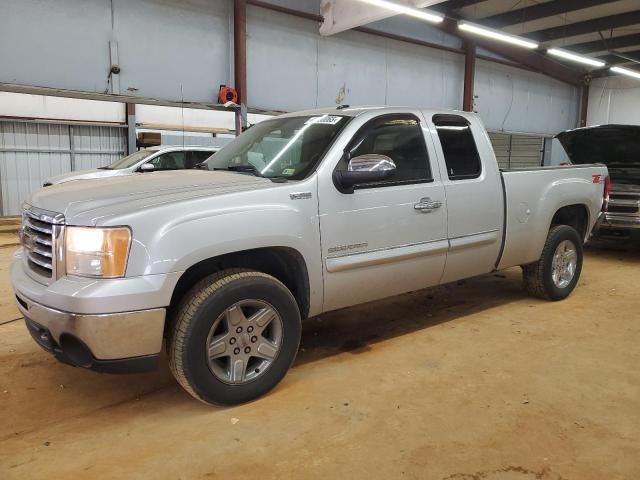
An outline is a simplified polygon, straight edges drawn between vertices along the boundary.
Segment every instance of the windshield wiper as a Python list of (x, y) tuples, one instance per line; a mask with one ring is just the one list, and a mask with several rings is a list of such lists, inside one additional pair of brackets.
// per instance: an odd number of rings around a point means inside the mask
[(98, 169), (103, 170), (111, 170), (112, 168), (108, 166), (104, 166), (102, 167), (98, 167)]
[(252, 173), (256, 176), (263, 177), (262, 173), (254, 166), (249, 164), (244, 164), (240, 165), (230, 165), (226, 168), (214, 168), (214, 170), (226, 170), (235, 172), (248, 173)]
[(256, 176), (263, 178), (267, 178), (275, 183), (280, 183), (287, 182), (288, 178), (284, 176), (273, 176), (265, 177), (257, 168), (252, 165), (248, 164), (241, 165), (231, 165), (226, 168), (214, 168), (211, 170), (218, 171), (230, 171), (244, 173), (252, 173)]

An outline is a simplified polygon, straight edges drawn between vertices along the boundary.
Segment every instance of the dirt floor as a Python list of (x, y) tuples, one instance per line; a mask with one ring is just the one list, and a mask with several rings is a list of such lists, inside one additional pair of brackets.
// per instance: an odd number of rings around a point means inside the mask
[(587, 480), (640, 479), (640, 248), (611, 243), (589, 248), (580, 284), (574, 294), (564, 302), (550, 303), (529, 298), (522, 291), (519, 269), (407, 295), (319, 317), (305, 323), (301, 352), (292, 371), (271, 394), (253, 403), (233, 408), (212, 408), (195, 401), (175, 384), (165, 364), (157, 373), (131, 376), (103, 375), (62, 365), (37, 347), (27, 333), (13, 302), (8, 280), (8, 263), (15, 247), (7, 240), (0, 248), (0, 479), (154, 479), (332, 478), (471, 480)]

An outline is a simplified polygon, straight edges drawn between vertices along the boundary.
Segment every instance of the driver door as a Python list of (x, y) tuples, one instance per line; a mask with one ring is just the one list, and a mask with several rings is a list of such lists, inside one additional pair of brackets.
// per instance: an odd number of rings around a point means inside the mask
[(422, 113), (381, 115), (365, 123), (358, 131), (335, 168), (347, 170), (349, 158), (367, 154), (386, 155), (397, 165), (393, 175), (386, 180), (356, 186), (353, 193), (341, 193), (329, 178), (319, 183), (319, 206), (324, 273), (324, 311), (332, 310), (438, 284), (444, 268), (448, 248), (447, 231), (446, 201), (431, 137), (424, 131)]

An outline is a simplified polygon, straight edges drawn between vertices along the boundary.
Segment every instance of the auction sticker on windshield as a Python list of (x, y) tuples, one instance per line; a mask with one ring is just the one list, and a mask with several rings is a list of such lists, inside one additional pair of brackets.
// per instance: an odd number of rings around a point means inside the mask
[(343, 117), (339, 116), (331, 115), (324, 115), (322, 116), (308, 118), (310, 119), (305, 122), (305, 125), (317, 124), (334, 125), (338, 123)]

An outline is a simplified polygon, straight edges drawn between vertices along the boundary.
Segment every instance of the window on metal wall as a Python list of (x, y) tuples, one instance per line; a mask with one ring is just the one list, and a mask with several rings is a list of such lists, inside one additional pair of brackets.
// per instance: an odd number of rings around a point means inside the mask
[(452, 180), (461, 180), (477, 178), (481, 172), (481, 163), (479, 154), (468, 121), (463, 117), (456, 115), (435, 115), (433, 119), (443, 151), (449, 179)]

